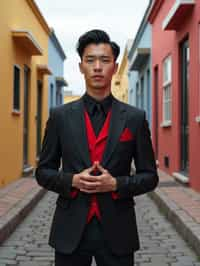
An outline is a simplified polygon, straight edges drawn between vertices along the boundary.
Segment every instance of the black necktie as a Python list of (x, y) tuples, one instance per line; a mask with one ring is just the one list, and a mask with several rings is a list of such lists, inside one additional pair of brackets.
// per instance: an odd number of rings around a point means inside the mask
[(105, 115), (101, 104), (100, 103), (96, 103), (94, 107), (94, 113), (92, 121), (93, 119), (93, 125), (96, 136), (98, 136), (99, 133), (104, 123), (105, 119)]

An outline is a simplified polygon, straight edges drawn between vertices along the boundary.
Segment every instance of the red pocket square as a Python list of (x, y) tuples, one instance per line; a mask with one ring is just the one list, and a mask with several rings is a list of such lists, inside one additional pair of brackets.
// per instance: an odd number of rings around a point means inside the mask
[(122, 141), (129, 141), (133, 139), (134, 137), (132, 133), (129, 128), (125, 128), (121, 135), (119, 140)]

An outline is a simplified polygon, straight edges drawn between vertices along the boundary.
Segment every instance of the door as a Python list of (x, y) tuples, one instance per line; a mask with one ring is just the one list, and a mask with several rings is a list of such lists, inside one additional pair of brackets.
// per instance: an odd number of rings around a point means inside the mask
[(188, 142), (189, 136), (188, 115), (188, 94), (189, 74), (189, 56), (190, 52), (188, 39), (181, 43), (180, 51), (181, 57), (181, 172), (183, 172), (183, 174), (188, 175), (189, 158), (188, 153), (188, 148), (189, 144)]
[(146, 107), (147, 113), (147, 118), (151, 126), (151, 99), (150, 88), (151, 90), (150, 85), (150, 71), (148, 68), (147, 73), (147, 101), (146, 105), (147, 103), (147, 109)]
[(154, 128), (155, 144), (155, 156), (157, 160), (158, 158), (158, 128), (159, 119), (158, 114), (158, 91), (159, 87), (158, 83), (159, 81), (158, 72), (159, 74), (158, 70), (158, 66), (157, 65), (154, 69), (154, 104), (155, 108), (154, 113), (155, 124)]
[(37, 86), (37, 117), (36, 115), (37, 125), (36, 130), (37, 130), (36, 134), (37, 138), (36, 143), (37, 147), (36, 148), (37, 156), (38, 158), (41, 148), (41, 132), (42, 124), (41, 126), (42, 122), (42, 82), (39, 80), (38, 79)]
[(28, 167), (28, 145), (29, 127), (29, 89), (30, 75), (30, 71), (28, 67), (26, 66), (24, 66), (24, 113), (23, 130), (23, 167), (24, 169)]

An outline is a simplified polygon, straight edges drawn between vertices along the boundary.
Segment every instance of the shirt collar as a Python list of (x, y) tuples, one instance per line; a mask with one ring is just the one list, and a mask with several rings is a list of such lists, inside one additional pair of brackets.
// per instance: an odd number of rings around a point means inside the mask
[(100, 101), (97, 100), (91, 96), (86, 92), (83, 96), (83, 98), (84, 104), (86, 108), (89, 113), (89, 114), (93, 115), (94, 110), (95, 106), (95, 104), (100, 103), (105, 114), (106, 116), (108, 112), (111, 107), (113, 99), (113, 95), (111, 94), (107, 96), (107, 97)]

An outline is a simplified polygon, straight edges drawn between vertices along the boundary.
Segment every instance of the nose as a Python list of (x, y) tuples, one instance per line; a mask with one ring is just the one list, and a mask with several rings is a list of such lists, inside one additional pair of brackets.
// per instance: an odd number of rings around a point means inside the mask
[(100, 60), (95, 60), (94, 67), (94, 71), (101, 71), (102, 69), (101, 63)]

